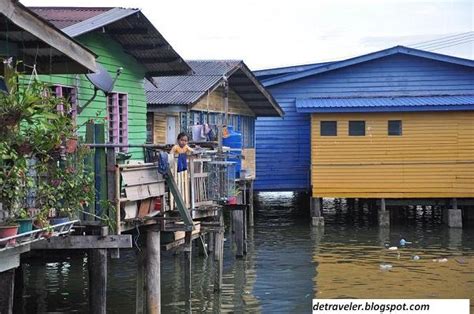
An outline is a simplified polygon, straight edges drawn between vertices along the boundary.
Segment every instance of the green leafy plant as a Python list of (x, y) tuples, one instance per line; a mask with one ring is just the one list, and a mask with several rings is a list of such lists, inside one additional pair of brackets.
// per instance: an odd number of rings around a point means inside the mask
[[(5, 71), (8, 93), (0, 93), (0, 202), (8, 213), (8, 223), (24, 215), (27, 195), (34, 191), (35, 199), (35, 206), (41, 210), (36, 218), (42, 225), (54, 208), (60, 216), (73, 216), (94, 199), (93, 174), (85, 169), (84, 160), (89, 152), (87, 148), (81, 147), (72, 154), (67, 153), (66, 146), (67, 140), (76, 136), (76, 127), (71, 116), (63, 112), (69, 112), (69, 105), (65, 99), (55, 97), (50, 91), (47, 85), (36, 80), (28, 81), (19, 73), (10, 69)], [(59, 105), (65, 109), (61, 112), (57, 110)]]

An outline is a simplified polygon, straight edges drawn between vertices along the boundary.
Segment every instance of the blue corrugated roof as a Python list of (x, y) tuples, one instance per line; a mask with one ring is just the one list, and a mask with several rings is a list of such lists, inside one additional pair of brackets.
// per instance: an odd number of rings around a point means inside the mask
[(351, 112), (399, 112), (408, 111), (412, 112), (417, 111), (449, 111), (474, 110), (474, 95), (464, 95), (462, 96), (441, 96), (419, 97), (390, 97), (368, 98), (323, 98), (301, 99), (296, 100), (296, 107), (298, 112), (307, 113)]
[(403, 54), (421, 57), (428, 59), (471, 67), (474, 67), (474, 60), (465, 59), (441, 54), (412, 48), (403, 46), (396, 46), (394, 47), (367, 54), (344, 60), (322, 64), (320, 66), (312, 67), (302, 71), (290, 72), (286, 74), (268, 78), (262, 81), (262, 84), (266, 87), (287, 82), (322, 73), (346, 67), (396, 54)]

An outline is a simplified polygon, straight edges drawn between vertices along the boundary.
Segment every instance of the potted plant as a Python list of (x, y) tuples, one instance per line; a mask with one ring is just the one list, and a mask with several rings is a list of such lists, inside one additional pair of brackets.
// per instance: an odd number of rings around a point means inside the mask
[[(10, 237), (16, 235), (18, 230), (18, 224), (14, 223), (15, 222), (10, 219), (6, 219), (1, 225), (0, 223), (0, 239)], [(0, 248), (5, 246), (6, 245), (14, 245), (16, 242), (15, 238), (10, 240), (4, 241), (0, 241)]]
[(33, 220), (26, 209), (21, 209), (23, 210), (20, 210), (17, 216), (16, 222), (18, 225), (18, 234), (24, 233), (28, 232), (32, 230), (32, 224)]
[[(58, 158), (64, 139), (73, 135), (73, 124), (71, 118), (56, 111), (58, 103), (65, 102), (45, 92), (48, 87), (35, 80), (29, 82), (18, 73), (7, 63), (6, 77), (4, 79), (8, 88), (8, 93), (0, 92), (0, 121), (4, 121), (0, 125), (0, 201), (3, 215), (0, 215), (0, 238), (17, 233), (18, 225), (15, 218), (27, 218), (24, 211), (27, 193), (33, 188), (41, 194), (46, 183), (48, 171), (59, 166)], [(29, 171), (34, 168), (41, 176), (37, 183)], [(43, 199), (39, 203), (48, 207), (48, 202)], [(30, 160), (35, 160), (35, 166), (31, 165)], [(24, 222), (24, 228), (28, 228), (28, 223)]]
[(238, 201), (237, 199), (239, 194), (240, 194), (240, 190), (237, 188), (235, 187), (229, 191), (229, 195), (227, 199), (227, 204), (230, 205), (237, 205)]

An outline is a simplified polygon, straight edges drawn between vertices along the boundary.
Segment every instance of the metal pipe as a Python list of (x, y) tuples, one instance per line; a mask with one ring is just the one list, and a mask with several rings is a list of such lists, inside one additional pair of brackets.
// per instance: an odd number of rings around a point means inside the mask
[(169, 147), (169, 145), (157, 144), (124, 144), (104, 143), (100, 143), (102, 144), (96, 143), (87, 143), (83, 145), (85, 145), (91, 148), (131, 148), (135, 147), (144, 148), (160, 148), (164, 149), (168, 147)]

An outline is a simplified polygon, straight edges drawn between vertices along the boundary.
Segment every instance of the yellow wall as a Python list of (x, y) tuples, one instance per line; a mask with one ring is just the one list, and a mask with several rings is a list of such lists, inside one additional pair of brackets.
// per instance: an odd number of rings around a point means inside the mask
[[(312, 181), (314, 197), (414, 198), (447, 197), (474, 197), (474, 112), (440, 112), (436, 113), (377, 113), (343, 114), (312, 114), (312, 149)], [(348, 120), (366, 120), (366, 136), (348, 136)], [(320, 136), (320, 120), (334, 120), (338, 122), (338, 136)], [(402, 120), (403, 128), (403, 136), (387, 136), (388, 120)]]
[[(224, 112), (223, 97), (223, 88), (219, 87), (208, 96), (203, 97), (198, 103), (191, 108), (193, 110), (205, 111), (216, 112)], [(250, 109), (246, 103), (231, 89), (229, 89), (228, 102), (228, 112), (231, 114), (236, 114), (250, 116), (255, 116), (254, 112)]]

